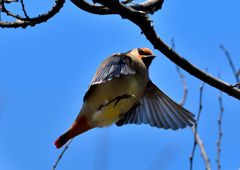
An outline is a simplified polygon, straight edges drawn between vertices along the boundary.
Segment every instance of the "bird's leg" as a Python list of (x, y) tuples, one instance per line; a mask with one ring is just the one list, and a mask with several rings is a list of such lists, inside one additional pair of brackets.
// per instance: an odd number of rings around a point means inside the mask
[(134, 95), (130, 95), (126, 93), (127, 94), (120, 95), (122, 96), (117, 96), (117, 97), (113, 99), (103, 106), (100, 108), (107, 106), (113, 102), (116, 101), (114, 105), (112, 106), (114, 107), (121, 101), (119, 100), (131, 98), (136, 96)]
[(114, 99), (111, 101), (109, 102), (112, 102), (116, 100), (116, 101), (113, 107), (114, 107), (118, 104), (120, 100), (124, 99), (128, 99), (129, 97), (129, 99), (133, 97), (135, 97), (135, 95), (122, 94), (124, 95), (120, 96), (119, 96)]
[(100, 106), (99, 109), (100, 110), (104, 107), (108, 106), (110, 104), (115, 101), (116, 101), (114, 105), (112, 106), (114, 107), (121, 101), (119, 100), (131, 98), (136, 96), (134, 95), (130, 95), (126, 93), (127, 94), (124, 94), (113, 99), (107, 103), (103, 105)]

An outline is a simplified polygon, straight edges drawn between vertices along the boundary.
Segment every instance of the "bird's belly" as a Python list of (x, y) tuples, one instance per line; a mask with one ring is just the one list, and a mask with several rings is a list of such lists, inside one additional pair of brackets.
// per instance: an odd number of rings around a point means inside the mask
[[(122, 76), (98, 85), (97, 86), (93, 93), (92, 98), (87, 102), (90, 104), (95, 108), (93, 112), (91, 117), (92, 117), (91, 125), (93, 126), (100, 127), (109, 126), (113, 124), (115, 122), (120, 119), (120, 116), (130, 110), (134, 103), (140, 100), (144, 92), (145, 87), (145, 83), (140, 80), (137, 79), (131, 75), (126, 75), (128, 76)], [(129, 95), (129, 97), (122, 97), (125, 95)], [(119, 100), (117, 99), (119, 96)]]
[(136, 100), (130, 99), (123, 99), (116, 104), (115, 101), (106, 106), (101, 109), (98, 110), (93, 113), (92, 121), (92, 125), (93, 124), (98, 127), (110, 126), (111, 125), (118, 120), (120, 115), (127, 112), (131, 108), (135, 101)]

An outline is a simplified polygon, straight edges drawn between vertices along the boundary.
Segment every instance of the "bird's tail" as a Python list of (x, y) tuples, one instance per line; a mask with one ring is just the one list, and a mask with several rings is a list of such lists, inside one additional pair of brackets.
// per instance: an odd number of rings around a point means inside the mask
[(93, 128), (95, 128), (90, 126), (89, 127), (86, 117), (81, 115), (82, 116), (77, 117), (77, 118), (71, 127), (56, 140), (55, 143), (57, 149), (61, 148), (66, 142), (72, 138), (89, 130)]
[(58, 138), (55, 142), (56, 148), (58, 149), (62, 147), (69, 139), (72, 139), (69, 137), (70, 131), (69, 133), (70, 130), (71, 129), (68, 130)]

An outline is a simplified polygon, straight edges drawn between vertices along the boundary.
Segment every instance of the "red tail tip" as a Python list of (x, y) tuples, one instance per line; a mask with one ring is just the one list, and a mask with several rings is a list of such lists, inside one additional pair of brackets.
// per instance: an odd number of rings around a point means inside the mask
[(56, 148), (58, 149), (62, 147), (64, 145), (62, 144), (61, 144), (59, 140), (61, 139), (59, 137), (55, 142)]

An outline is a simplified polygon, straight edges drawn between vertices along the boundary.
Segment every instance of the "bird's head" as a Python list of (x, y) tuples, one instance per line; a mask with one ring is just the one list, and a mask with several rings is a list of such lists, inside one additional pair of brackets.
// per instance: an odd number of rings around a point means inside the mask
[(147, 68), (149, 68), (150, 65), (153, 59), (156, 57), (150, 49), (146, 48), (137, 48), (132, 50), (131, 49), (130, 54), (132, 54), (136, 56), (142, 60)]

